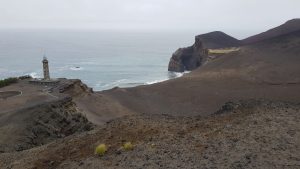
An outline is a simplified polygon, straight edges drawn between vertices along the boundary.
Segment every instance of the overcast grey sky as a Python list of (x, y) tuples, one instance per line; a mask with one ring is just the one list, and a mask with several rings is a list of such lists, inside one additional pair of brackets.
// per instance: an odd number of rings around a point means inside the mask
[(0, 28), (61, 28), (84, 29), (121, 29), (144, 30), (165, 30), (176, 31), (193, 30), (206, 31), (221, 30), (226, 32), (243, 31), (247, 31), (258, 32), (278, 25), (290, 19), (300, 17), (300, 0), (0, 0)]

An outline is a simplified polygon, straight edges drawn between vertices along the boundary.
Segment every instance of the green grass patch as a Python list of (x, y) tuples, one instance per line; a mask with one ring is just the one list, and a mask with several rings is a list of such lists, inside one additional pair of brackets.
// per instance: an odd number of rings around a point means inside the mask
[(235, 48), (227, 48), (213, 49), (208, 49), (208, 54), (225, 54), (237, 51), (239, 51), (239, 48), (233, 47)]
[(18, 80), (18, 78), (9, 78), (1, 80), (0, 81), (0, 88), (3, 87), (4, 87), (17, 82)]

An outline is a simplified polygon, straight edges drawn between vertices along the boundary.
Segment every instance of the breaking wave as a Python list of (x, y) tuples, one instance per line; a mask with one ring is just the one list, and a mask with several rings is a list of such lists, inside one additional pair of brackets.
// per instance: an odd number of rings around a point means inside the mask
[(146, 81), (143, 82), (143, 80), (139, 81), (128, 79), (122, 79), (116, 80), (112, 82), (108, 83), (104, 83), (100, 81), (95, 85), (96, 88), (100, 88), (103, 90), (112, 89), (110, 88), (119, 87), (133, 87), (143, 85), (149, 85), (162, 82), (165, 81), (183, 76), (185, 74), (190, 72), (187, 71), (185, 72), (180, 73), (176, 72), (168, 72), (168, 74), (167, 78), (162, 78), (162, 79)]
[(84, 69), (84, 68), (80, 66), (68, 65), (64, 65), (66, 66), (58, 67), (57, 70), (62, 71), (69, 71), (70, 70), (75, 71), (79, 71)]
[(36, 72), (32, 72), (27, 75), (29, 75), (33, 78), (40, 78), (41, 76)]

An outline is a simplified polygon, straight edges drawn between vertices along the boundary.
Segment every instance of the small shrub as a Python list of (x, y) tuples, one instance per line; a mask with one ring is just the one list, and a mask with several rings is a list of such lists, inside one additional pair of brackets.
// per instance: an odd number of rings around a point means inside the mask
[(133, 145), (131, 142), (127, 142), (123, 145), (123, 149), (127, 151), (132, 150), (134, 146)]
[(102, 156), (106, 153), (107, 149), (107, 146), (105, 144), (101, 144), (97, 146), (95, 150), (95, 154), (101, 156)]

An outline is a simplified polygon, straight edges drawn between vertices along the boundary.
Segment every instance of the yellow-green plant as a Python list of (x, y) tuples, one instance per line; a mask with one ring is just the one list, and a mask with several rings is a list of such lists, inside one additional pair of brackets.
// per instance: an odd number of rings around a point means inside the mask
[(101, 156), (102, 156), (106, 153), (107, 149), (107, 146), (105, 144), (101, 144), (97, 146), (95, 150), (95, 154)]
[(234, 47), (230, 48), (226, 48), (214, 49), (208, 49), (208, 53), (211, 54), (225, 54), (237, 51), (238, 51), (241, 49)]
[(134, 147), (132, 143), (131, 142), (127, 142), (123, 145), (123, 149), (127, 151), (132, 150)]

